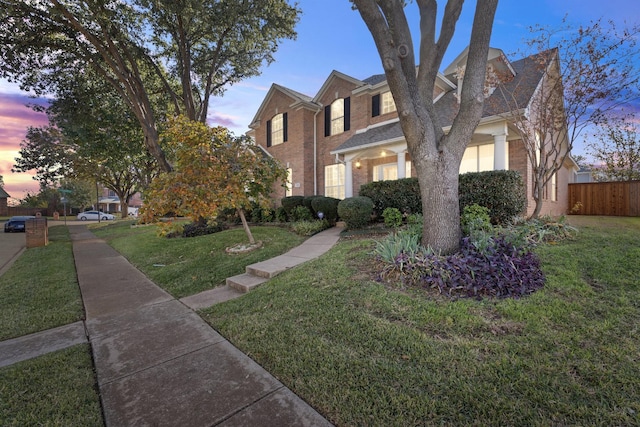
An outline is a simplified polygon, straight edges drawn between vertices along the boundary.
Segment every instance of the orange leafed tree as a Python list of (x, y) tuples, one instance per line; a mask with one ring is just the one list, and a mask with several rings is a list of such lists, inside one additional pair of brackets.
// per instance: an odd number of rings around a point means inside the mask
[(150, 222), (169, 212), (179, 216), (187, 217), (196, 222), (203, 222), (216, 217), (223, 209), (236, 209), (251, 244), (256, 243), (245, 219), (244, 210), (253, 203), (263, 208), (269, 207), (271, 193), (275, 182), (286, 182), (286, 170), (274, 159), (263, 152), (246, 137), (236, 137), (223, 127), (212, 128), (200, 122), (192, 121), (184, 117), (179, 117), (172, 120), (163, 135), (167, 151), (174, 160), (174, 170), (162, 174), (155, 178), (145, 196), (145, 205), (143, 211), (143, 219)]

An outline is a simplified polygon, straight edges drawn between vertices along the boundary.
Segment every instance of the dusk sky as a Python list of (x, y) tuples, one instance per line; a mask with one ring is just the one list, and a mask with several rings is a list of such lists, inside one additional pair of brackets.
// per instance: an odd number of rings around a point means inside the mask
[[(228, 126), (236, 134), (244, 133), (273, 82), (313, 97), (333, 69), (359, 79), (383, 72), (377, 52), (371, 36), (357, 12), (352, 10), (349, 0), (297, 0), (303, 13), (297, 27), (298, 39), (282, 43), (276, 55), (276, 62), (264, 69), (262, 75), (242, 82), (228, 89), (223, 98), (214, 98), (210, 103), (209, 124)], [(492, 47), (501, 48), (512, 59), (519, 59), (518, 55), (511, 55), (523, 47), (521, 42), (530, 37), (528, 27), (538, 24), (558, 27), (566, 14), (570, 23), (587, 23), (601, 17), (615, 21), (618, 26), (640, 24), (640, 8), (637, 0), (500, 0), (493, 30)], [(26, 191), (38, 192), (38, 185), (27, 173), (12, 174), (11, 169), (28, 126), (41, 126), (46, 124), (46, 117), (27, 108), (25, 104), (34, 102), (14, 84), (0, 78), (0, 175), (4, 176), (5, 188), (14, 201), (23, 197)], [(467, 0), (453, 40), (443, 62), (442, 70), (465, 48), (469, 40), (475, 2)], [(417, 31), (417, 10), (413, 3), (408, 8), (415, 35)], [(583, 154), (582, 146), (578, 146), (574, 153)], [(438, 3), (442, 10), (446, 2), (442, 1)]]

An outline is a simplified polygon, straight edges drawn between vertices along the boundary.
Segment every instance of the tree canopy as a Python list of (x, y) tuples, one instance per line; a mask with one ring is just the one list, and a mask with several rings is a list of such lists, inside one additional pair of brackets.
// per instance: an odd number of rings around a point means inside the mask
[[(226, 86), (258, 73), (263, 64), (273, 61), (273, 54), (281, 40), (295, 37), (294, 27), (300, 11), (285, 0), (194, 0), (166, 1), (135, 0), (124, 2), (113, 0), (91, 0), (80, 2), (60, 0), (0, 0), (0, 76), (20, 82), (22, 88), (55, 95), (67, 77), (90, 69), (111, 84), (135, 116), (143, 132), (145, 145), (163, 170), (170, 171), (171, 167), (159, 142), (158, 115), (151, 98), (160, 91), (169, 95), (175, 113), (185, 115), (193, 120), (205, 121), (210, 96), (222, 93)], [(157, 85), (157, 80), (146, 78), (152, 71), (161, 82), (161, 89)]]

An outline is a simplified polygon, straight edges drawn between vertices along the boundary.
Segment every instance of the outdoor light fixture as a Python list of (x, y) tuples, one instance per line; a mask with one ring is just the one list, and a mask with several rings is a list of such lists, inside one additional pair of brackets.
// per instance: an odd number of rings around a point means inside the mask
[(361, 163), (358, 161), (356, 161), (355, 166), (358, 170), (359, 169), (361, 168)]

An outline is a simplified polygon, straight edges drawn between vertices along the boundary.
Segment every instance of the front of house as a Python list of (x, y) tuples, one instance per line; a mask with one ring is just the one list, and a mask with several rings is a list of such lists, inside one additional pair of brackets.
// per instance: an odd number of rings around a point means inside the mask
[[(277, 84), (273, 84), (250, 125), (249, 135), (264, 149), (287, 168), (289, 179), (287, 188), (278, 190), (277, 198), (294, 195), (323, 195), (341, 199), (357, 195), (361, 186), (367, 182), (416, 176), (399, 122), (395, 104), (384, 75), (376, 75), (360, 80), (334, 70), (315, 96), (311, 97)], [(533, 212), (533, 174), (522, 139), (515, 124), (508, 116), (508, 110), (498, 91), (489, 90), (482, 119), (462, 159), (460, 173), (494, 170), (515, 170), (521, 173), (527, 188), (527, 213)], [(487, 68), (511, 75), (508, 85), (516, 87), (523, 106), (533, 97), (545, 74), (530, 58), (510, 63), (499, 49), (490, 49)], [(446, 132), (453, 121), (458, 107), (457, 97), (461, 83), (457, 77), (466, 63), (466, 50), (438, 76), (433, 96), (434, 104)], [(542, 214), (560, 215), (567, 212), (568, 183), (573, 182), (575, 165), (569, 156), (562, 168), (552, 176), (546, 188)]]

